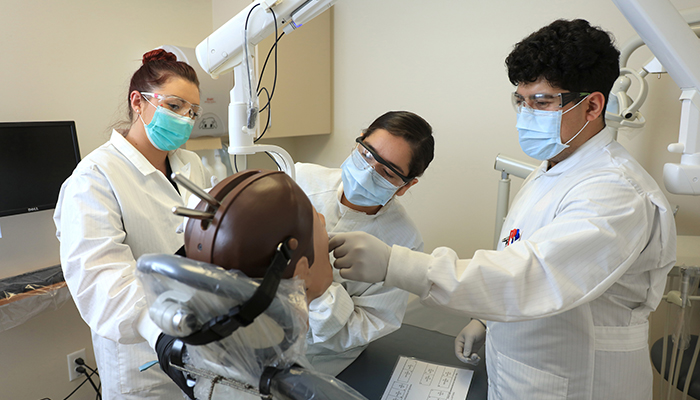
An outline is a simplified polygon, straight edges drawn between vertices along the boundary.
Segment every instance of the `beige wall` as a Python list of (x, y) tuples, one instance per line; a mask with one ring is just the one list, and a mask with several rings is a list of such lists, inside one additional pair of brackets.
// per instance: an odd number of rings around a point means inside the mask
[[(193, 47), (211, 32), (212, 14), (211, 0), (123, 0), (116, 2), (81, 0), (25, 0), (21, 1), (3, 1), (0, 14), (0, 121), (75, 120), (82, 154), (85, 155), (108, 139), (108, 126), (124, 116), (129, 77), (138, 67), (143, 53), (162, 44), (169, 44)], [(14, 399), (65, 398), (81, 381), (68, 382), (66, 355), (82, 348), (92, 350), (89, 330), (79, 316), (73, 304), (69, 302), (56, 310), (46, 311), (28, 322), (0, 334), (0, 386), (3, 398)], [(0, 239), (0, 257), (4, 261), (36, 269), (58, 264), (57, 246), (52, 232), (44, 232), (46, 225), (51, 229), (51, 213), (43, 212), (33, 216), (48, 219), (40, 222), (20, 216), (0, 218), (0, 226), (4, 237)], [(24, 246), (4, 246), (14, 229), (24, 227), (27, 236), (41, 239), (26, 241)], [(87, 384), (70, 399), (94, 399), (94, 391)], [(38, 251), (45, 252), (42, 262), (34, 265), (36, 258), (29, 254)], [(89, 363), (94, 366), (94, 356), (88, 354)], [(37, 226), (43, 227), (41, 232), (32, 232)]]

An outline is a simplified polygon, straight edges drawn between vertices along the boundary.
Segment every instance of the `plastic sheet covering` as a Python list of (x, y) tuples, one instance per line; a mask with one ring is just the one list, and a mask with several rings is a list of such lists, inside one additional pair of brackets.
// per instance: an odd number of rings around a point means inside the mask
[[(305, 338), (308, 327), (308, 310), (303, 282), (298, 279), (283, 279), (280, 283), (276, 297), (266, 311), (255, 319), (249, 326), (240, 328), (224, 339), (201, 346), (187, 345), (186, 368), (209, 371), (215, 375), (235, 380), (249, 385), (253, 392), (259, 387), (260, 378), (265, 368), (270, 366), (288, 370), (293, 365), (311, 368), (305, 356), (306, 346)], [(152, 254), (142, 256), (137, 263), (137, 278), (142, 282), (149, 306), (149, 315), (164, 332), (177, 337), (187, 337), (193, 326), (198, 327), (213, 318), (225, 314), (232, 308), (248, 300), (259, 285), (259, 280), (249, 278), (235, 270), (225, 270), (217, 266), (177, 256)], [(217, 380), (199, 376), (195, 386), (195, 394), (198, 399), (219, 398), (261, 398), (255, 395), (223, 385), (212, 383)], [(314, 375), (318, 381), (331, 386), (330, 380), (335, 378), (322, 374), (309, 372), (305, 375)], [(348, 385), (335, 384), (339, 391)], [(362, 399), (360, 395), (354, 395), (347, 399)], [(191, 316), (197, 320), (194, 325)]]
[(0, 332), (8, 330), (24, 323), (35, 316), (48, 309), (55, 310), (70, 299), (70, 294), (65, 284), (62, 271), (59, 265), (0, 280)]
[(311, 370), (293, 367), (277, 374), (271, 382), (270, 389), (274, 399), (285, 400), (323, 400), (327, 399), (331, 400), (365, 400), (367, 399), (348, 385), (332, 376)]

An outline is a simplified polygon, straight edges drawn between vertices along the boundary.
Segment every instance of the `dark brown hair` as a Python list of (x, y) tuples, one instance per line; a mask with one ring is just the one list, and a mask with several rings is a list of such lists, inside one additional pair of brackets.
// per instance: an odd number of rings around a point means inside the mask
[(407, 177), (412, 178), (421, 176), (433, 159), (434, 155), (434, 139), (432, 133), (432, 128), (428, 122), (418, 115), (408, 111), (390, 111), (377, 118), (368, 128), (364, 130), (364, 138), (369, 137), (376, 129), (383, 129), (395, 136), (405, 139), (409, 144), (412, 150), (411, 160)]
[(528, 36), (516, 45), (506, 59), (509, 79), (514, 86), (523, 83), (531, 83), (543, 78), (553, 87), (576, 92), (600, 92), (605, 96), (606, 104), (612, 87), (619, 76), (619, 52), (615, 47), (612, 35), (598, 27), (592, 26), (587, 20), (578, 19), (569, 21), (561, 19), (553, 22)]
[[(148, 52), (143, 55), (141, 67), (134, 73), (131, 79), (128, 94), (128, 101), (130, 105), (130, 96), (133, 91), (146, 92), (152, 92), (157, 88), (163, 85), (170, 79), (174, 77), (178, 77), (195, 84), (199, 88), (199, 82), (195, 71), (190, 65), (184, 62), (178, 61), (175, 55), (162, 49), (156, 49)], [(129, 121), (133, 121), (133, 111), (129, 105), (128, 110)]]

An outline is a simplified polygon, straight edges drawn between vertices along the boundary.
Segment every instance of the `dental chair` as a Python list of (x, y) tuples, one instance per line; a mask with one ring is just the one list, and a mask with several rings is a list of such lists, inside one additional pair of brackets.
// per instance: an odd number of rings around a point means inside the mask
[[(190, 218), (186, 224), (185, 239), (188, 257), (164, 254), (148, 254), (138, 258), (136, 275), (144, 289), (151, 319), (161, 328), (164, 334), (178, 338), (177, 350), (168, 358), (169, 366), (181, 371), (187, 378), (189, 386), (193, 386), (196, 399), (268, 399), (299, 400), (304, 399), (367, 400), (362, 395), (335, 377), (313, 370), (305, 357), (308, 312), (304, 281), (289, 276), (289, 266), (304, 248), (303, 238), (309, 233), (297, 233), (282, 240), (263, 257), (251, 246), (246, 246), (233, 258), (231, 248), (241, 248), (241, 243), (249, 239), (233, 233), (235, 224), (240, 229), (241, 217), (233, 218), (236, 213), (250, 217), (250, 212), (241, 207), (246, 196), (259, 202), (274, 202), (273, 196), (249, 190), (242, 194), (245, 189), (257, 185), (265, 192), (270, 186), (281, 185), (279, 191), (293, 193), (289, 198), (283, 196), (268, 208), (270, 215), (279, 212), (285, 214), (260, 223), (277, 223), (284, 225), (283, 217), (289, 212), (279, 210), (292, 203), (309, 201), (305, 196), (294, 198), (298, 187), (285, 174), (266, 171), (246, 171), (226, 178), (207, 194), (181, 177), (173, 178), (204, 200), (193, 210), (177, 210)], [(264, 271), (262, 276), (251, 278), (233, 265), (217, 265), (233, 263), (242, 266), (250, 259), (266, 259), (262, 269), (240, 268), (252, 275), (257, 270)], [(211, 250), (206, 254), (227, 253), (217, 264), (206, 262), (202, 254), (191, 256), (204, 248)], [(288, 229), (296, 230), (304, 223), (296, 213), (291, 218)], [(242, 230), (252, 235), (250, 227)]]
[[(237, 317), (247, 300), (252, 298), (262, 284), (235, 270), (227, 271), (217, 266), (174, 255), (153, 254), (143, 256), (138, 260), (137, 273), (145, 289), (151, 317), (165, 333), (182, 338), (187, 350), (181, 370), (192, 376), (196, 382), (195, 393), (197, 399), (259, 398), (292, 400), (319, 399), (359, 400), (365, 398), (347, 385), (332, 376), (313, 371), (304, 356), (308, 313), (304, 288), (300, 279), (281, 280), (271, 305), (248, 326), (242, 326), (241, 319)], [(207, 337), (220, 339), (208, 342)]]
[[(691, 306), (692, 302), (700, 299), (696, 294), (700, 282), (700, 267), (681, 267), (677, 276), (669, 276), (670, 285), (680, 277), (678, 290), (671, 290), (663, 297), (669, 304), (663, 337), (657, 340), (650, 349), (651, 359), (655, 368), (667, 382), (667, 386), (662, 385), (658, 388), (657, 399), (671, 400), (675, 399), (677, 393), (671, 389), (676, 388), (682, 392), (681, 399), (686, 400), (688, 395), (696, 399), (700, 398), (700, 369), (696, 368), (696, 364), (700, 350), (698, 343), (698, 335), (691, 334), (690, 328), (693, 314)], [(668, 335), (672, 325), (673, 333)]]

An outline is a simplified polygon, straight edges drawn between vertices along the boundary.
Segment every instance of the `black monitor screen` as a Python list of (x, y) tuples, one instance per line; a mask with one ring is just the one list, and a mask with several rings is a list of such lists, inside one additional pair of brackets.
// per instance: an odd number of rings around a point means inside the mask
[(0, 217), (54, 208), (56, 203), (61, 185), (70, 176), (80, 159), (75, 123), (71, 121), (59, 121), (57, 122), (34, 122), (0, 123)]

